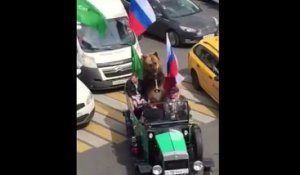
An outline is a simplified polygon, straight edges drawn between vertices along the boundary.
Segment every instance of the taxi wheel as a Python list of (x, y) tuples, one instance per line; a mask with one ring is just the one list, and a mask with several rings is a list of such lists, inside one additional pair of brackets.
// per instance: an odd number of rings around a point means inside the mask
[(195, 71), (193, 69), (191, 73), (192, 78), (192, 82), (193, 86), (196, 90), (201, 90), (201, 88), (198, 77)]

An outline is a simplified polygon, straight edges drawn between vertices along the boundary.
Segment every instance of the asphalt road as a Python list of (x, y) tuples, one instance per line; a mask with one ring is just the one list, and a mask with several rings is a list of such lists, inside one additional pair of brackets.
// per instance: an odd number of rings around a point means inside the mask
[[(116, 111), (109, 109), (105, 109), (105, 106), (97, 111), (103, 114), (96, 114), (93, 120), (98, 120), (92, 125), (87, 127), (87, 129), (77, 131), (79, 139), (84, 141), (89, 139), (94, 141), (93, 143), (85, 145), (81, 143), (80, 147), (83, 151), (77, 152), (77, 175), (133, 175), (132, 164), (128, 149), (127, 141), (122, 139), (123, 138), (116, 133), (124, 133), (124, 126), (119, 124), (118, 125), (108, 117), (102, 117), (106, 115), (111, 117), (115, 116)], [(195, 117), (204, 118), (207, 122), (198, 122), (202, 130), (204, 149), (204, 156), (213, 158), (215, 163), (214, 175), (219, 175), (219, 120), (216, 118), (209, 120), (202, 116), (196, 116), (201, 114), (199, 113), (195, 113)], [(166, 66), (166, 50), (165, 41), (162, 41), (153, 37), (146, 36), (139, 42), (143, 53), (148, 53), (157, 51), (162, 61), (164, 69)], [(182, 74), (187, 75), (186, 69), (187, 67), (187, 54), (191, 45), (180, 48), (173, 48), (178, 59), (180, 71)], [(199, 1), (203, 9), (210, 15), (218, 18), (218, 5), (212, 3)], [(113, 102), (117, 104), (118, 102), (113, 101), (111, 98), (119, 98), (110, 94), (108, 99), (106, 92), (100, 92), (94, 95), (97, 100), (113, 104)], [(113, 125), (117, 125), (116, 132), (112, 134), (104, 129), (105, 127), (109, 128)], [(109, 135), (117, 141), (109, 142), (109, 139), (98, 139), (99, 138), (91, 135), (93, 134), (105, 138)], [(197, 92), (201, 98), (204, 98), (210, 103), (209, 97), (203, 92)], [(102, 123), (106, 127), (97, 126), (97, 122)], [(116, 107), (120, 108), (125, 105), (120, 103), (121, 107)], [(92, 144), (97, 146), (92, 148)], [(104, 132), (102, 136), (100, 132)]]

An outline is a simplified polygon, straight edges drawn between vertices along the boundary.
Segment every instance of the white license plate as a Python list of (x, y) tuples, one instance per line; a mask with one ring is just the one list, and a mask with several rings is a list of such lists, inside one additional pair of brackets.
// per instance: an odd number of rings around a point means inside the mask
[(112, 85), (117, 85), (126, 83), (127, 79), (119, 79), (121, 80), (112, 81)]
[(203, 38), (207, 38), (215, 36), (213, 35), (215, 34), (211, 34), (203, 36)]
[(184, 174), (188, 174), (189, 172), (189, 170), (187, 169), (178, 169), (176, 170), (165, 170), (165, 175), (171, 175)]

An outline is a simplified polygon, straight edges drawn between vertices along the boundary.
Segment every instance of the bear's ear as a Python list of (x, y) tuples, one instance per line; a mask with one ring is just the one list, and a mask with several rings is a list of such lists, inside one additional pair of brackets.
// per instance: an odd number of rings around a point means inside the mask
[(160, 61), (160, 59), (157, 52), (156, 51), (152, 54), (155, 55)]

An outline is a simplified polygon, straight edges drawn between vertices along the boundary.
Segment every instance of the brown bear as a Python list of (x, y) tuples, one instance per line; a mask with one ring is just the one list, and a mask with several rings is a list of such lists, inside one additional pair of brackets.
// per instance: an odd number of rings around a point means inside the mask
[(146, 99), (150, 99), (150, 97), (154, 97), (158, 101), (162, 101), (164, 94), (163, 86), (165, 77), (163, 71), (162, 72), (162, 67), (159, 56), (158, 56), (157, 52), (155, 52), (147, 55), (143, 55), (142, 57), (143, 63), (143, 81), (142, 86), (144, 94), (146, 98)]

